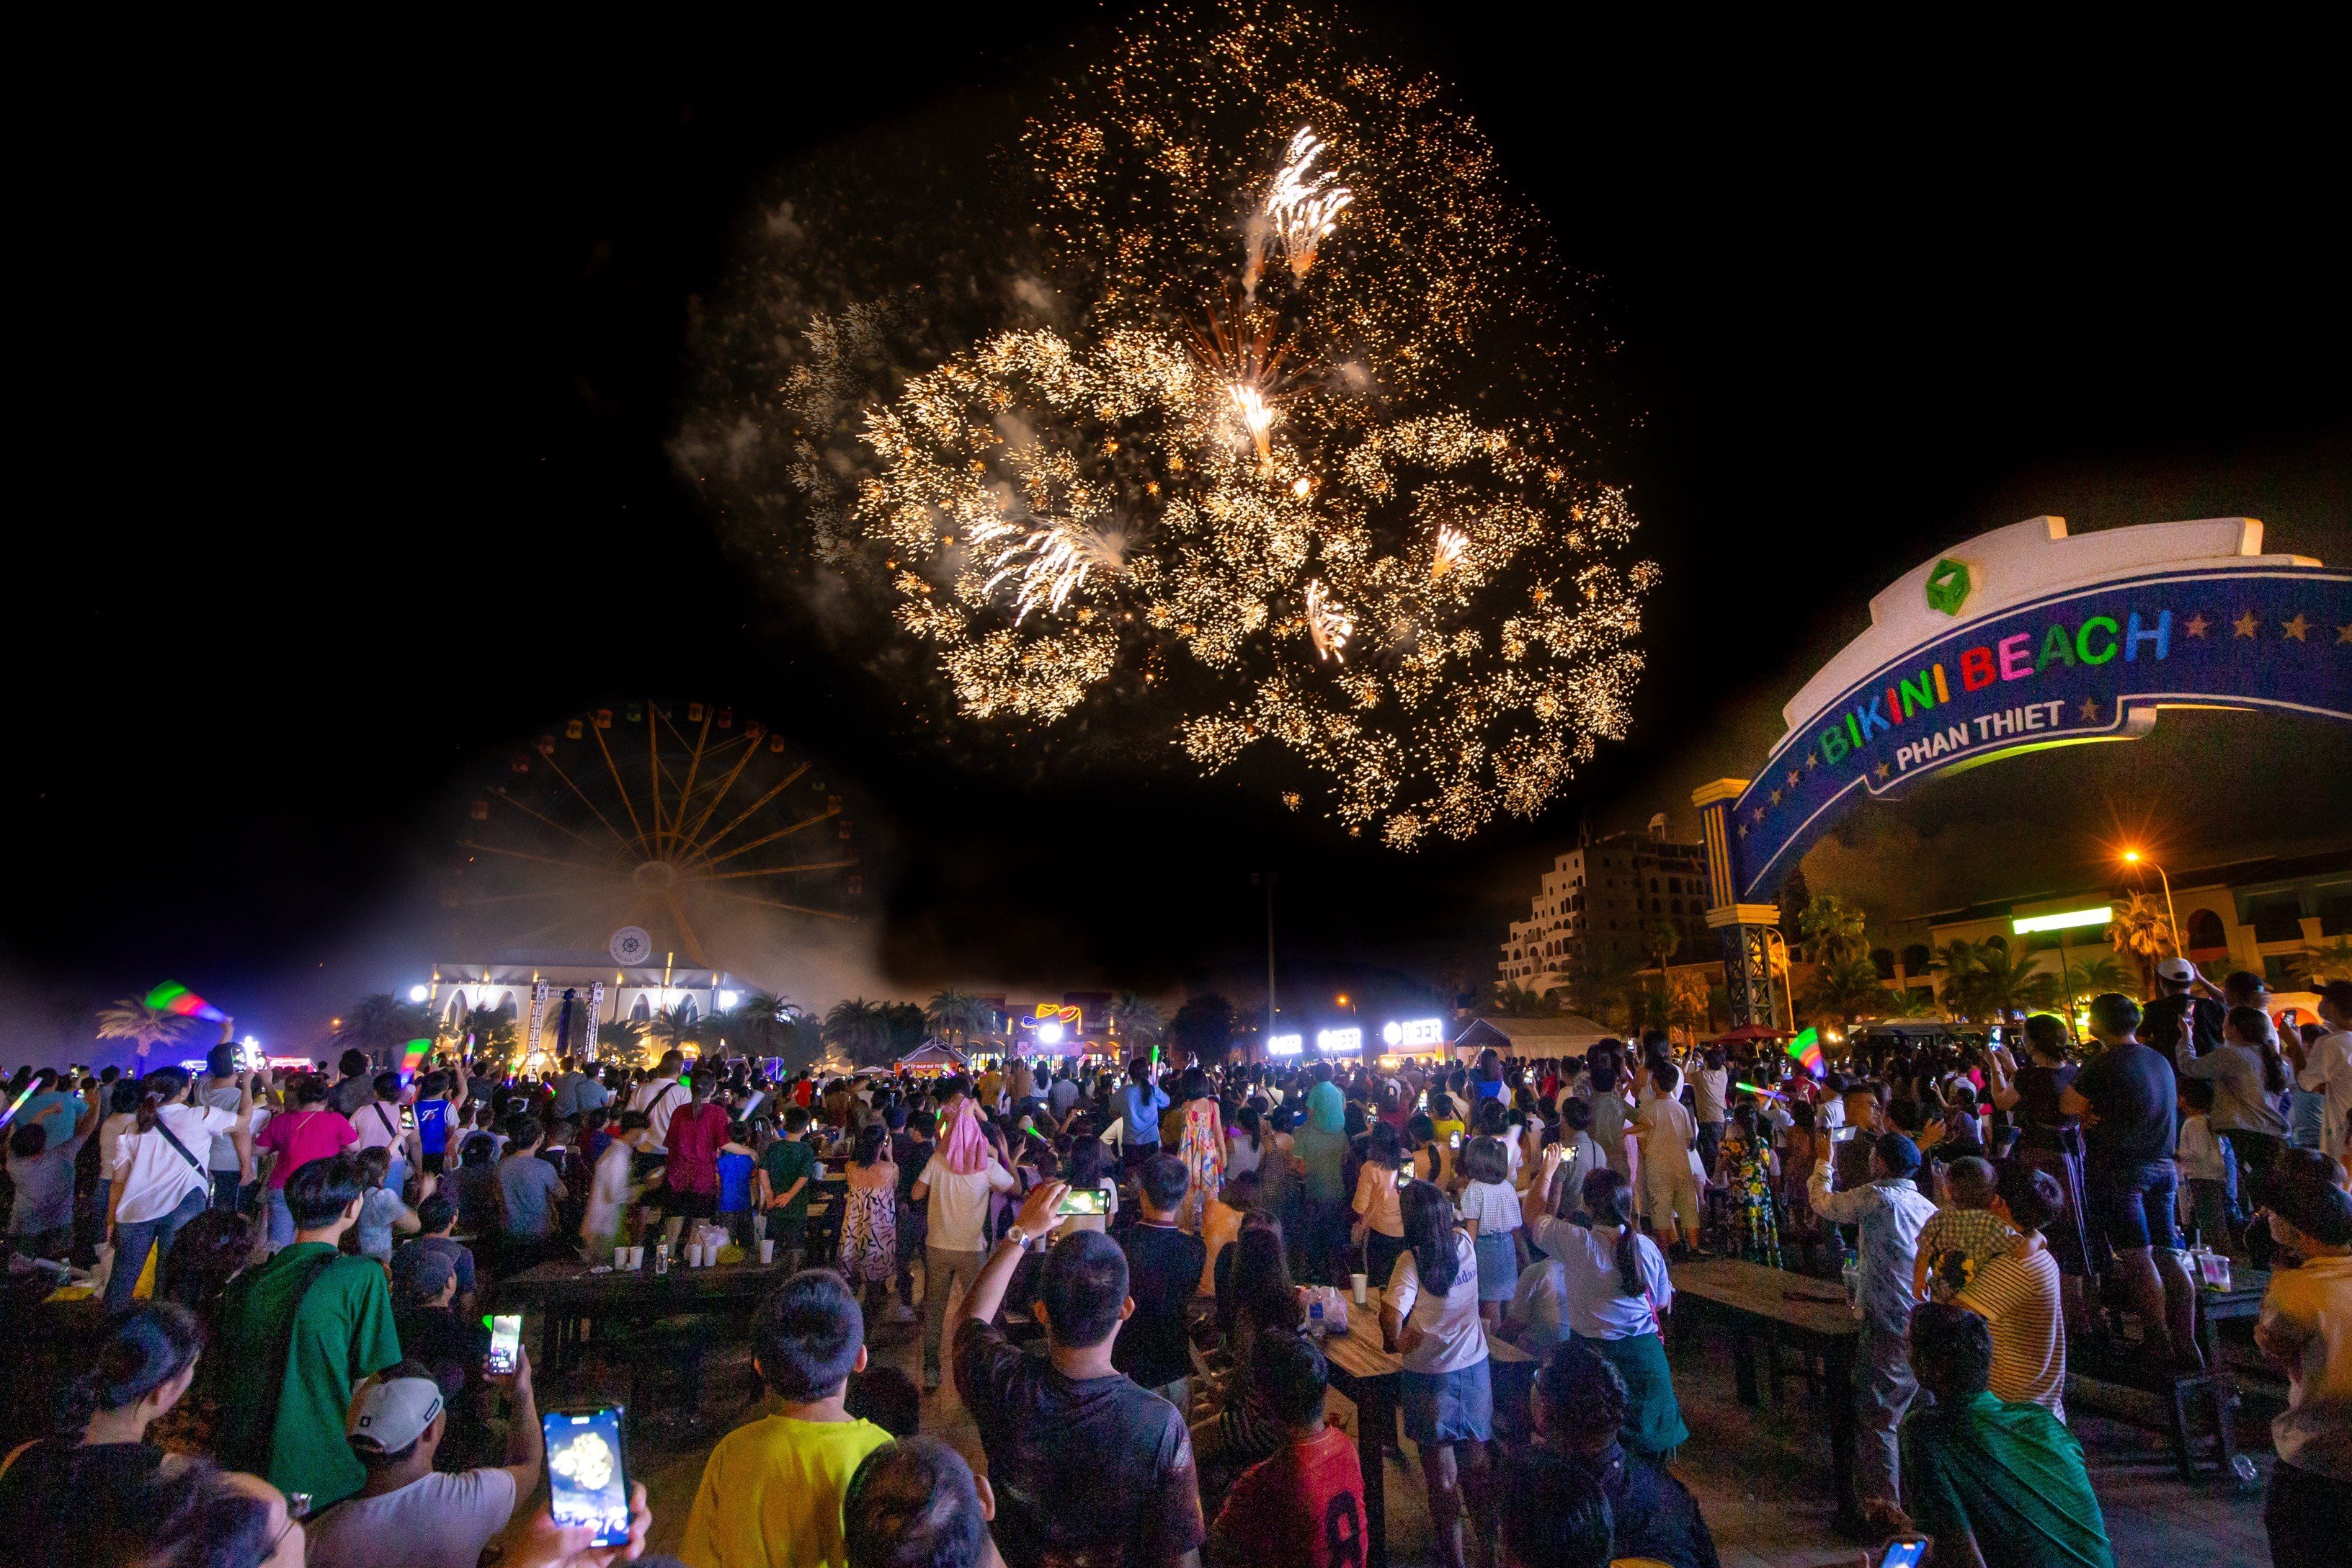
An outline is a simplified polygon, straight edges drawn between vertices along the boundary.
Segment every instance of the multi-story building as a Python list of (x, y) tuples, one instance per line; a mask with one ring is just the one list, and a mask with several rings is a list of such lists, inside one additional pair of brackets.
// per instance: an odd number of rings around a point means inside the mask
[[(2319, 954), (2352, 938), (2352, 853), (2341, 852), (2289, 858), (2274, 858), (2185, 869), (2171, 877), (2171, 900), (2186, 955), (2213, 978), (2238, 969), (2262, 973), (2273, 990), (2301, 989)], [(1931, 966), (1937, 950), (1952, 941), (1998, 941), (2005, 947), (2022, 941), (2043, 970), (2061, 972), (2059, 938), (2046, 932), (2021, 939), (2011, 934), (2013, 919), (2116, 902), (2134, 891), (2164, 898), (2158, 879), (2147, 877), (2068, 893), (2046, 893), (1906, 919), (1873, 931), (1872, 959), (1889, 990), (1941, 989), (1944, 974)], [(2098, 927), (2070, 933), (2064, 957), (2074, 964), (2114, 952)]]
[(1706, 867), (1704, 845), (1668, 840), (1664, 813), (1653, 817), (1647, 830), (1583, 837), (1576, 847), (1556, 857), (1531, 904), (1529, 919), (1512, 921), (1497, 963), (1500, 982), (1538, 994), (1564, 984), (1579, 963), (1651, 963), (1643, 935), (1654, 920), (1669, 920), (1680, 929), (1683, 942), (1675, 957), (1681, 963), (1713, 961), (1714, 942), (1705, 924)]

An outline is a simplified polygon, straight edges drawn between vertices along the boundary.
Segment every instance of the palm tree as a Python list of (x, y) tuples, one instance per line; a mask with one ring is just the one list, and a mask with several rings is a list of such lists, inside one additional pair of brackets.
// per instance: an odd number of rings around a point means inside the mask
[(2140, 973), (2143, 995), (2154, 991), (2153, 970), (2155, 961), (2168, 950), (2177, 951), (2176, 940), (2163, 902), (2148, 895), (2137, 892), (2127, 895), (2123, 904), (2115, 908), (2104, 935), (2120, 953), (2133, 957)]
[(967, 1040), (973, 1035), (986, 1029), (992, 1013), (976, 994), (944, 988), (933, 995), (924, 1011), (925, 1022), (937, 1036), (953, 1044)]
[(185, 1038), (195, 1025), (193, 1019), (148, 1004), (142, 999), (123, 999), (99, 1010), (97, 1036), (101, 1039), (128, 1039), (135, 1042), (135, 1056), (142, 1065), (156, 1044)]
[(1593, 955), (1575, 961), (1571, 970), (1570, 993), (1579, 1007), (1603, 1023), (1625, 1020), (1627, 1028), (1636, 1026), (1631, 1022), (1639, 1008), (1635, 990), (1645, 976), (1639, 963), (1611, 943), (1588, 949)]
[[(1884, 1011), (1889, 998), (1874, 967), (1866, 957), (1853, 957), (1817, 965), (1813, 977), (1798, 998), (1798, 1006), (1805, 1015), (1846, 1022), (1862, 1016), (1874, 1016)], [(1811, 907), (1817, 909), (1829, 895), (1816, 898)]]
[(786, 996), (755, 990), (745, 994), (737, 1007), (726, 1016), (725, 1031), (728, 1038), (748, 1056), (762, 1058), (782, 1057), (797, 1037), (793, 1021), (800, 1011)]
[(2352, 979), (2352, 939), (2338, 936), (2327, 944), (2313, 949), (2294, 963), (2309, 984), (2315, 987), (2338, 979)]
[(1801, 921), (1801, 942), (1807, 958), (1818, 966), (1834, 967), (1864, 956), (1865, 914), (1832, 893), (1813, 896), (1807, 905)]
[(2041, 968), (2032, 954), (2020, 955), (1989, 942), (1979, 949), (1977, 968), (1964, 984), (1965, 998), (1972, 1014), (1984, 1018), (2009, 1012), (2025, 1013), (2048, 1009), (2061, 999), (2060, 977)]
[(1502, 1016), (1519, 1017), (1543, 1016), (1557, 1012), (1549, 993), (1541, 994), (1513, 983), (1504, 982), (1496, 984), (1495, 1011)]
[(340, 1048), (362, 1050), (376, 1060), (396, 1058), (410, 1041), (435, 1037), (437, 1028), (432, 1016), (425, 1007), (384, 992), (362, 996), (346, 1016), (343, 1026), (332, 1036), (332, 1043)]
[(2124, 991), (2130, 983), (2130, 974), (2122, 963), (2113, 955), (2102, 955), (2070, 966), (2067, 971), (2068, 984), (2077, 1000), (2083, 1000), (2105, 993)]
[(1128, 991), (1118, 994), (1109, 1007), (1109, 1018), (1119, 1039), (1131, 1047), (1141, 1048), (1160, 1040), (1164, 1036), (1165, 1023), (1160, 1008), (1153, 1003), (1138, 993)]
[(854, 1062), (871, 1060), (888, 1049), (891, 1031), (887, 1004), (860, 998), (838, 1002), (825, 1016), (823, 1037), (826, 1043)]
[(1658, 969), (1661, 987), (1666, 984), (1669, 962), (1682, 944), (1681, 928), (1670, 919), (1660, 915), (1649, 921), (1642, 931), (1642, 945)]
[[(644, 1021), (632, 1018), (624, 1018), (600, 1023), (598, 1032), (597, 1047), (599, 1054), (607, 1055), (625, 1062), (636, 1059), (642, 1048), (642, 1038), (646, 1026)], [(512, 1028), (508, 1025), (504, 1044), (511, 1045)]]
[(687, 1045), (700, 1041), (704, 1026), (698, 1016), (689, 1016), (682, 1005), (656, 1010), (640, 1024), (640, 1037), (646, 1044), (656, 1047), (666, 1052), (672, 1049), (683, 1050)]
[[(488, 1006), (478, 1006), (469, 1010), (463, 1019), (460, 1033), (473, 1037), (472, 1050), (503, 1052), (510, 1051), (516, 1040), (516, 1028), (514, 1019), (503, 1009)], [(609, 1032), (614, 1026), (608, 1024), (603, 1027)]]

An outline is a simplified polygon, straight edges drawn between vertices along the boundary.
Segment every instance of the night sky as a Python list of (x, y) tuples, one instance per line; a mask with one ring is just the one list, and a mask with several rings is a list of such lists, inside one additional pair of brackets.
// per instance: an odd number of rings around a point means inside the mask
[[(14, 831), (0, 994), (34, 1050), (84, 1029), (89, 1006), (173, 976), (287, 1037), (362, 992), (405, 985), (444, 951), (435, 896), (472, 783), (562, 715), (636, 694), (724, 700), (788, 731), (859, 786), (868, 916), (802, 999), (938, 987), (1222, 986), (1255, 1005), (1265, 941), (1252, 869), (1279, 870), (1283, 960), (1302, 988), (1489, 976), (1494, 942), (1582, 818), (1615, 829), (1665, 808), (1687, 830), (1694, 784), (1753, 769), (1803, 677), (1864, 625), (1869, 595), (1950, 542), (2043, 511), (2094, 527), (2217, 514), (2263, 517), (2272, 549), (2352, 559), (2352, 311), (2343, 282), (2340, 132), (2273, 59), (2247, 79), (2227, 38), (2168, 59), (1979, 45), (1858, 58), (1856, 43), (1516, 33), (1480, 7), (1360, 12), (1381, 50), (1451, 79), (1572, 267), (1596, 276), (1619, 437), (1596, 466), (1628, 480), (1665, 584), (1651, 597), (1635, 729), (1539, 820), (1402, 857), (1160, 759), (1062, 768), (1032, 739), (982, 770), (896, 739), (884, 692), (764, 601), (669, 465), (689, 303), (709, 295), (773, 173), (835, 138), (1013, 101), (1116, 8), (1038, 5), (1002, 17), (837, 33), (393, 43), (303, 74), (228, 49), (201, 69), (72, 68), (86, 101), (51, 122), (37, 232), (39, 414), (19, 504), (6, 795)], [(2168, 715), (2148, 742), (2059, 752), (1978, 772), (1866, 821), (1808, 864), (1886, 912), (1912, 912), (2095, 877), (2101, 839), (2145, 834), (2185, 864), (2352, 839), (2345, 737), (2272, 720)]]

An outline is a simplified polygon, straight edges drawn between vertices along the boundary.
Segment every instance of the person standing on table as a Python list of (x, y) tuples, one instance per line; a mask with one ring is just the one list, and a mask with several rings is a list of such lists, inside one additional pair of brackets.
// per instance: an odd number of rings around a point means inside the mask
[(2274, 1171), (2255, 1194), (2276, 1244), (2302, 1262), (2273, 1270), (2256, 1326), (2256, 1344), (2269, 1362), (2289, 1378), (2288, 1407), (2271, 1424), (2276, 1452), (2265, 1503), (2265, 1524), (2276, 1568), (2339, 1563), (2352, 1533), (2352, 1197), (2330, 1182), (2284, 1166)]
[(1863, 1435), (1857, 1452), (1857, 1484), (1866, 1512), (1882, 1520), (1901, 1511), (1899, 1428), (1918, 1387), (1908, 1361), (1908, 1338), (1918, 1235), (1937, 1209), (1913, 1181), (1922, 1161), (1918, 1148), (1906, 1134), (1891, 1131), (1879, 1134), (1870, 1151), (1871, 1183), (1851, 1191), (1832, 1191), (1836, 1161), (1818, 1162), (1808, 1191), (1814, 1213), (1832, 1223), (1858, 1226), (1859, 1304), (1862, 1310), (1857, 1394)]
[(656, 1076), (639, 1086), (632, 1096), (627, 1110), (644, 1111), (648, 1119), (648, 1137), (640, 1149), (640, 1166), (649, 1168), (667, 1153), (667, 1136), (672, 1117), (690, 1100), (688, 1089), (678, 1081), (685, 1076), (685, 1058), (679, 1050), (667, 1050), (659, 1059)]
[(769, 1236), (789, 1271), (797, 1272), (805, 1259), (807, 1216), (819, 1169), (816, 1155), (806, 1138), (813, 1119), (807, 1110), (794, 1104), (784, 1111), (782, 1134), (762, 1152), (755, 1184), (755, 1200), (768, 1217)]
[(1160, 1152), (1160, 1115), (1171, 1105), (1168, 1095), (1151, 1082), (1152, 1065), (1148, 1058), (1138, 1057), (1129, 1064), (1129, 1082), (1119, 1093), (1117, 1100), (1124, 1125), (1121, 1150), (1122, 1163), (1129, 1168), (1139, 1166)]
[(925, 1393), (936, 1393), (941, 1380), (941, 1348), (950, 1283), (960, 1279), (969, 1293), (983, 1264), (983, 1231), (991, 1194), (1017, 1192), (1017, 1179), (994, 1158), (982, 1131), (976, 1103), (968, 1099), (956, 1100), (950, 1109), (953, 1120), (908, 1194), (914, 1202), (928, 1205), (922, 1382)]
[(2203, 1361), (2194, 1335), (2194, 1283), (2181, 1259), (2175, 1214), (2178, 1176), (2176, 1164), (2178, 1090), (2174, 1068), (2164, 1055), (2136, 1039), (2141, 1013), (2137, 1002), (2110, 992), (2095, 997), (2088, 1007), (2092, 1033), (2107, 1048), (2084, 1068), (2062, 1095), (2062, 1110), (2085, 1119), (2087, 1205), (2094, 1224), (2104, 1231), (2158, 1371), (2199, 1372)]
[(1635, 1131), (1640, 1145), (1645, 1209), (1654, 1230), (1664, 1237), (1670, 1254), (1679, 1260), (1694, 1253), (1699, 1238), (1699, 1192), (1690, 1159), (1697, 1138), (1697, 1123), (1680, 1100), (1681, 1071), (1670, 1062), (1657, 1058), (1649, 1068), (1650, 1094), (1637, 1113)]
[(2327, 1032), (2303, 1048), (2295, 1081), (2301, 1089), (2323, 1096), (2319, 1148), (2341, 1163), (2352, 1164), (2352, 980), (2335, 979), (2322, 988), (2318, 1012)]
[(687, 1103), (675, 1109), (664, 1137), (667, 1158), (664, 1176), (664, 1238), (675, 1247), (688, 1222), (715, 1222), (718, 1212), (718, 1154), (729, 1140), (730, 1118), (725, 1109), (711, 1102), (716, 1074), (707, 1071), (693, 1075)]
[(1541, 1180), (1545, 1213), (1528, 1228), (1531, 1246), (1560, 1266), (1564, 1326), (1571, 1338), (1615, 1366), (1627, 1391), (1626, 1413), (1620, 1436), (1628, 1449), (1665, 1464), (1690, 1435), (1682, 1418), (1662, 1340), (1663, 1317), (1672, 1307), (1674, 1291), (1664, 1254), (1633, 1223), (1632, 1191), (1622, 1176), (1605, 1167), (1583, 1174), (1580, 1201), (1590, 1226), (1551, 1217), (1565, 1174), (1559, 1145), (1547, 1150)]
[(1115, 1568), (1196, 1568), (1205, 1531), (1192, 1445), (1183, 1418), (1171, 1405), (1118, 1371), (1112, 1356), (1131, 1310), (1127, 1258), (1116, 1243), (1100, 1233), (1079, 1232), (1055, 1242), (1044, 1259), (1034, 1312), (1046, 1331), (1044, 1353), (1016, 1348), (994, 1321), (1016, 1265), (1055, 1229), (1066, 1184), (1048, 1180), (1028, 1194), (970, 1291), (953, 1347), (957, 1391), (973, 1417), (1000, 1501), (994, 1533), (1008, 1568), (1062, 1568), (1069, 1563)]
[(1441, 1562), (1447, 1568), (1465, 1568), (1465, 1512), (1483, 1563), (1491, 1559), (1494, 1504), (1486, 1445), (1493, 1437), (1493, 1401), (1487, 1344), (1479, 1311), (1476, 1254), (1472, 1238), (1456, 1226), (1454, 1206), (1437, 1185), (1412, 1181), (1402, 1194), (1407, 1247), (1386, 1282), (1379, 1315), (1384, 1346), (1402, 1361), (1400, 1400), (1405, 1433), (1419, 1451)]

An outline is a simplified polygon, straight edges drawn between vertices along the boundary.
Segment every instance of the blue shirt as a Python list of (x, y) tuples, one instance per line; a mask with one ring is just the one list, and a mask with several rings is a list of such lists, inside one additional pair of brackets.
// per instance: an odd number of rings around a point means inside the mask
[(721, 1152), (718, 1157), (719, 1199), (716, 1209), (722, 1214), (748, 1213), (751, 1207), (751, 1178), (757, 1161), (749, 1154)]
[(1171, 1104), (1169, 1096), (1156, 1086), (1129, 1084), (1121, 1090), (1121, 1100), (1125, 1142), (1131, 1145), (1156, 1144), (1160, 1142), (1159, 1113)]
[(37, 1092), (28, 1100), (13, 1125), (25, 1125), (61, 1118), (63, 1124), (47, 1127), (48, 1142), (52, 1146), (61, 1143), (88, 1109), (79, 1095), (57, 1089)]
[(1824, 1157), (1817, 1163), (1808, 1188), (1813, 1212), (1834, 1223), (1858, 1225), (1859, 1301), (1866, 1324), (1883, 1333), (1906, 1334), (1913, 1302), (1912, 1285), (1918, 1235), (1937, 1207), (1908, 1177), (1887, 1177), (1850, 1191), (1832, 1192), (1832, 1161)]
[(429, 1154), (441, 1154), (446, 1152), (450, 1102), (436, 1099), (417, 1100), (414, 1106), (423, 1152)]

